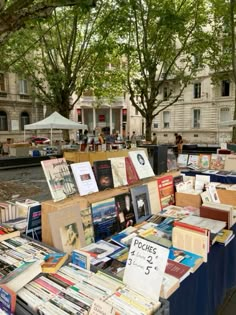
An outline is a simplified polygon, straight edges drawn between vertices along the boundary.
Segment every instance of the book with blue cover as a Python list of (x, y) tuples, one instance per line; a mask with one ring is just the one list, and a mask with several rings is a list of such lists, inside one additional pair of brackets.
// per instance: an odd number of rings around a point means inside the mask
[(191, 268), (192, 269), (190, 269), (192, 273), (196, 271), (200, 266), (203, 262), (203, 257), (188, 251), (182, 250), (179, 249), (174, 247), (170, 247), (169, 250), (169, 256), (168, 258), (174, 261), (176, 261), (187, 266)]

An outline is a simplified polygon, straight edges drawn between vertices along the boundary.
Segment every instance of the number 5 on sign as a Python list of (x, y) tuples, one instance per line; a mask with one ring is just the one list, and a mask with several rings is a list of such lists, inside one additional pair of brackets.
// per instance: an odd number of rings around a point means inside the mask
[(132, 289), (153, 299), (158, 302), (163, 278), (168, 258), (169, 253), (169, 249), (163, 247), (149, 241), (142, 239), (136, 236), (132, 241), (132, 242), (124, 274), (124, 278), (123, 280), (126, 285)]

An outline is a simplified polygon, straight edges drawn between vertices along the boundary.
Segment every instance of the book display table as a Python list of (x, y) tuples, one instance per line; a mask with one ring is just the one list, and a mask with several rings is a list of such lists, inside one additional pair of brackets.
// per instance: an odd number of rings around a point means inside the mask
[[(235, 238), (225, 247), (218, 244), (213, 245), (208, 256), (208, 262), (201, 265), (199, 269), (184, 280), (176, 292), (169, 298), (170, 306), (170, 315), (184, 315), (182, 314), (190, 315), (216, 315), (217, 307), (222, 303), (226, 293), (226, 291), (236, 285), (236, 240)], [(232, 228), (236, 233), (236, 225)]]
[(186, 175), (187, 176), (194, 176), (198, 174), (201, 175), (206, 175), (210, 176), (210, 181), (213, 182), (218, 182), (228, 184), (236, 184), (236, 176), (225, 175), (211, 174), (207, 174), (199, 171), (191, 170), (189, 171), (181, 170), (181, 173)]

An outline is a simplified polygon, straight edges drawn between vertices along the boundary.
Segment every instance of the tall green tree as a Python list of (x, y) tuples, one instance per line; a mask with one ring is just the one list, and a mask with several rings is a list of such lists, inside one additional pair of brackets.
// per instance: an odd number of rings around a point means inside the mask
[(34, 20), (40, 17), (49, 17), (52, 13), (54, 9), (58, 7), (79, 5), (85, 7), (94, 6), (97, 0), (0, 0), (0, 44), (6, 41), (12, 33), (25, 26), (25, 23), (30, 20)]
[[(104, 60), (108, 46), (107, 40), (110, 32), (110, 28), (106, 28), (106, 21), (110, 13), (110, 7), (105, 5), (102, 1), (98, 1), (96, 8), (89, 10), (78, 8), (55, 10), (47, 21), (39, 20), (32, 30), (30, 24), (28, 28), (23, 29), (10, 39), (8, 45), (8, 49), (4, 48), (4, 53), (8, 61), (13, 60), (13, 68), (16, 72), (26, 76), (31, 79), (37, 98), (51, 110), (56, 110), (64, 116), (69, 118), (69, 114), (85, 89), (90, 85), (91, 79), (100, 58)], [(64, 138), (68, 139), (68, 132), (64, 132)]]
[[(209, 45), (209, 64), (212, 70), (214, 71), (213, 76), (213, 83), (218, 85), (221, 79), (228, 79), (233, 83), (235, 92), (233, 120), (236, 120), (236, 29), (235, 31), (236, 23), (235, 19), (236, 11), (236, 0), (215, 0), (211, 2), (211, 35)], [(234, 125), (232, 135), (232, 142), (236, 142), (236, 127)]]
[(206, 23), (207, 9), (203, 0), (128, 0), (119, 2), (120, 15), (120, 24), (117, 31), (127, 59), (127, 86), (132, 105), (137, 109), (146, 120), (146, 139), (151, 140), (151, 130), (153, 119), (163, 111), (177, 102), (182, 94), (184, 89), (199, 68), (199, 64), (193, 63), (193, 55), (197, 55), (201, 64), (205, 49), (204, 36), (204, 27)]

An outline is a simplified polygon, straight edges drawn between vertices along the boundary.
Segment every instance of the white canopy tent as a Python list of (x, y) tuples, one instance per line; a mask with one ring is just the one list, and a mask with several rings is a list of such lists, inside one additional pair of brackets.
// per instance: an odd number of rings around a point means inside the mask
[(50, 129), (51, 131), (51, 145), (52, 143), (52, 133), (53, 129), (65, 129), (69, 130), (70, 129), (80, 129), (84, 130), (88, 128), (86, 124), (84, 124), (78, 123), (66, 118), (58, 113), (59, 112), (54, 112), (49, 116), (42, 120), (35, 123), (29, 124), (24, 126), (24, 141), (25, 139), (25, 131), (27, 130), (46, 129)]

